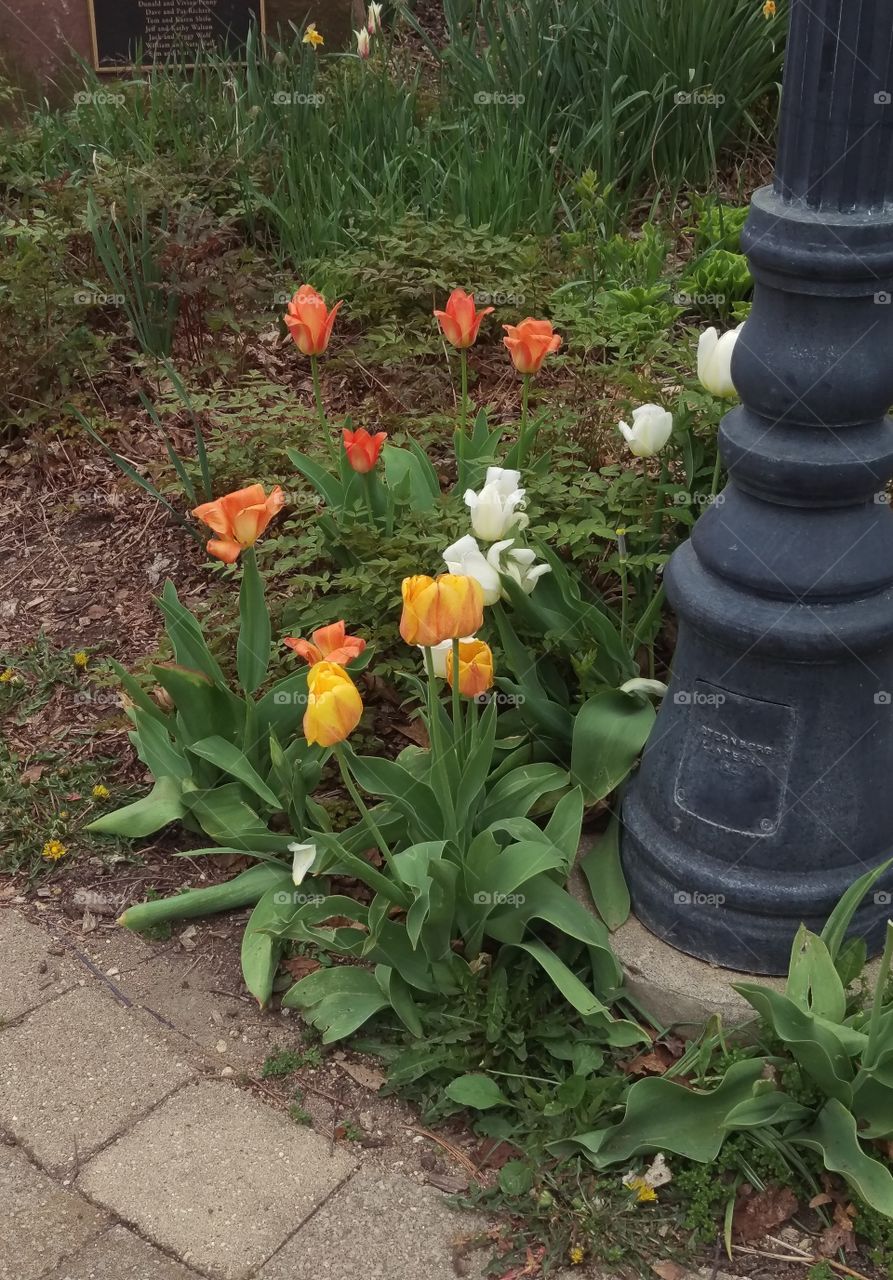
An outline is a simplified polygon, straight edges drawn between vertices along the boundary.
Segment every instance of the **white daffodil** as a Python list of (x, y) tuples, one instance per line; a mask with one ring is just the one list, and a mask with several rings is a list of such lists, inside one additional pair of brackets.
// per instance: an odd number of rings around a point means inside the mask
[[(513, 548), (514, 539), (496, 541), (488, 551), (487, 560), (492, 568), (502, 575), (511, 577), (527, 595), (532, 593), (539, 578), (551, 571), (551, 566), (545, 563), (537, 564), (535, 552), (528, 548)], [(508, 594), (503, 590), (502, 595)]]
[(475, 538), (471, 535), (465, 535), (450, 546), (442, 554), (449, 573), (471, 577), (478, 581), (483, 591), (483, 601), (485, 605), (492, 605), (500, 598), (501, 586), (498, 570), (491, 564), (481, 551)]
[(648, 403), (637, 407), (632, 414), (632, 426), (621, 420), (618, 426), (632, 453), (638, 457), (647, 457), (658, 453), (666, 444), (672, 432), (673, 426), (673, 418), (671, 413), (657, 405)]
[(288, 844), (288, 850), (293, 854), (292, 873), (293, 882), (297, 887), (301, 884), (317, 856), (316, 845), (293, 842)]
[(490, 467), (486, 473), (485, 483), (478, 494), (469, 488), (463, 498), (470, 510), (472, 527), (476, 536), (487, 542), (493, 542), (503, 538), (512, 530), (521, 531), (528, 523), (528, 518), (523, 512), (525, 490), (520, 487), (520, 474), (518, 470)]
[(699, 338), (697, 354), (697, 368), (699, 380), (704, 388), (715, 396), (723, 398), (735, 398), (737, 394), (731, 375), (732, 354), (743, 324), (734, 329), (726, 332), (720, 336), (716, 328), (711, 327), (702, 332)]

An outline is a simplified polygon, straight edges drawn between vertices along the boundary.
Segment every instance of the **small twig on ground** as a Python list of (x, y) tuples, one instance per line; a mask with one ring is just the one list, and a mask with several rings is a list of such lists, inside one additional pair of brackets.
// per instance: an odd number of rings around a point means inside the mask
[(870, 1278), (830, 1258), (818, 1258), (805, 1253), (791, 1254), (777, 1254), (749, 1246), (733, 1245), (733, 1251), (756, 1255), (777, 1261), (800, 1263), (804, 1265), (816, 1265), (823, 1261), (832, 1269), (855, 1280), (870, 1280)]
[(406, 1128), (413, 1132), (420, 1134), (439, 1145), (478, 1182), (482, 1182), (482, 1176), (472, 1160), (460, 1149), (433, 1132), (421, 1127), (407, 1125)]

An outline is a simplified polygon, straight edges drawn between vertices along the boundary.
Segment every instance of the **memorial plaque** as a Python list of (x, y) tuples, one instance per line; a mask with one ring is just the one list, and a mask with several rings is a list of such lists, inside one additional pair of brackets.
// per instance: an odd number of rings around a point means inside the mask
[(237, 61), (242, 57), (252, 21), (256, 22), (263, 32), (265, 20), (264, 0), (88, 0), (95, 70), (109, 72), (134, 67), (138, 49), (145, 64), (174, 58), (191, 64), (201, 48), (220, 50)]

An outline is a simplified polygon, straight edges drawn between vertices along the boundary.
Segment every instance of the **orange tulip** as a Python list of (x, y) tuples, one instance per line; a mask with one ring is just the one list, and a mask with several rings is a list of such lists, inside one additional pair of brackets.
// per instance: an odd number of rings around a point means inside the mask
[(429, 647), (449, 639), (471, 635), (483, 624), (483, 591), (476, 579), (463, 575), (443, 574), (436, 578), (420, 575), (404, 579), (402, 585), (403, 611), (400, 623), (400, 634), (406, 643)]
[(359, 692), (344, 668), (336, 662), (322, 661), (312, 665), (308, 674), (308, 698), (307, 709), (303, 718), (303, 731), (308, 743), (329, 747), (345, 740), (356, 727), (362, 715), (363, 705)]
[(325, 352), (329, 342), (334, 322), (343, 301), (338, 301), (329, 312), (323, 297), (312, 287), (305, 284), (300, 287), (289, 303), (284, 321), (295, 343), (304, 355), (317, 356)]
[(274, 486), (268, 497), (262, 484), (254, 484), (213, 501), (202, 504), (191, 512), (194, 516), (209, 526), (218, 537), (209, 539), (206, 550), (213, 556), (227, 563), (234, 563), (242, 551), (252, 546), (284, 504), (285, 496), (280, 486)]
[(457, 349), (467, 349), (477, 340), (479, 329), (483, 318), (495, 310), (492, 306), (476, 312), (474, 296), (461, 289), (454, 289), (449, 298), (444, 311), (435, 310), (433, 314), (437, 318), (445, 338)]
[[(458, 689), (464, 697), (474, 698), (478, 697), (492, 687), (494, 678), (493, 657), (491, 649), (485, 642), (475, 639), (458, 642), (459, 658)], [(446, 655), (446, 668), (448, 684), (453, 687), (453, 650), (451, 646)]]
[(554, 332), (551, 322), (527, 317), (516, 326), (504, 325), (506, 336), (502, 341), (510, 353), (517, 372), (524, 374), (536, 374), (540, 369), (547, 354), (554, 353), (560, 348), (562, 338)]
[(377, 462), (387, 436), (387, 432), (378, 432), (373, 436), (364, 427), (354, 431), (345, 428), (342, 433), (344, 446), (349, 464), (356, 473), (365, 474), (372, 470)]
[(312, 641), (289, 637), (284, 640), (285, 644), (311, 665), (324, 661), (341, 665), (346, 665), (363, 652), (366, 646), (366, 641), (358, 637), (346, 635), (345, 621), (341, 620), (316, 630), (312, 634)]

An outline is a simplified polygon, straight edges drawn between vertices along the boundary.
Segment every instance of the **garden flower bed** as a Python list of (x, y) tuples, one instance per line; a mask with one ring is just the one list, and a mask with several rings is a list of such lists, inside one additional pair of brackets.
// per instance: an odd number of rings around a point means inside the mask
[[(766, 119), (782, 52), (775, 6), (690, 4), (669, 23), (665, 4), (638, 0), (622, 22), (612, 6), (488, 3), (470, 8), (446, 0), (444, 37), (425, 12), (372, 7), (350, 55), (330, 56), (322, 23), (234, 68), (211, 55), (191, 75), (169, 66), (127, 81), (114, 108), (91, 80), (76, 108), (25, 112), (5, 138), (2, 290), (15, 318), (0, 339), (12, 372), (5, 454), (22, 518), (8, 532), (0, 704), (10, 735), (0, 771), (11, 823), (1, 862), (5, 896), (71, 904), (75, 887), (115, 905), (123, 928), (156, 932), (250, 908), (240, 945), (243, 981), (261, 1009), (282, 1002), (320, 1038), (375, 1053), (392, 1089), (419, 1106), (425, 1124), (459, 1116), (506, 1154), (473, 1199), (514, 1213), (532, 1277), (557, 1264), (667, 1265), (718, 1238), (731, 1259), (801, 1210), (810, 1213), (811, 1265), (844, 1275), (890, 1264), (893, 1203), (889, 977), (893, 945), (872, 977), (845, 928), (874, 877), (855, 885), (822, 932), (797, 935), (785, 994), (742, 981), (757, 1027), (752, 1045), (733, 1045), (715, 1024), (687, 1045), (631, 1001), (610, 937), (630, 911), (618, 853), (616, 792), (637, 762), (665, 690), (674, 624), (663, 608), (662, 566), (705, 507), (723, 499), (715, 426), (734, 394), (730, 360), (752, 288), (739, 240), (746, 196), (766, 165), (754, 119)], [(667, 22), (666, 64), (656, 80), (636, 56), (636, 24)], [(685, 109), (724, 83), (710, 144)], [(584, 832), (593, 839), (579, 866), (590, 892), (584, 903), (567, 888)], [(630, 89), (609, 106), (592, 94), (612, 76)]]

